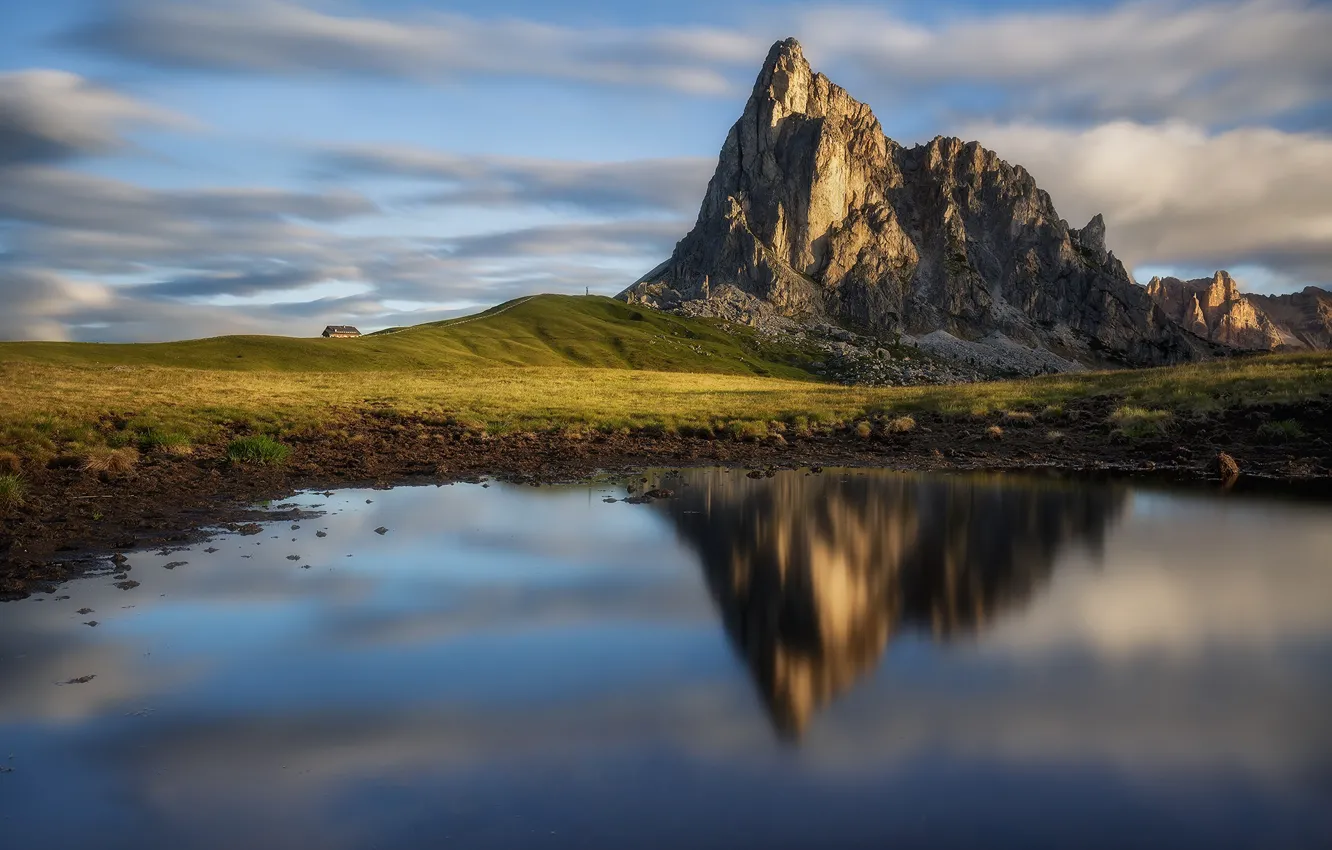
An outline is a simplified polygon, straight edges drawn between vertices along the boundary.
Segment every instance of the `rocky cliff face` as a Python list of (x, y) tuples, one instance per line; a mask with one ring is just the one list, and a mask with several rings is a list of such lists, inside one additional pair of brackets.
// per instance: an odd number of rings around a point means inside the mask
[(624, 300), (667, 309), (690, 305), (693, 312), (747, 319), (773, 313), (803, 321), (832, 321), (873, 333), (945, 331), (971, 340), (995, 333), (1086, 361), (1110, 360), (1147, 365), (1191, 359), (1208, 353), (1210, 344), (1173, 323), (1106, 248), (1104, 223), (1099, 215), (1082, 229), (1071, 229), (1025, 170), (1008, 164), (976, 143), (945, 137), (908, 150), (887, 138), (871, 110), (809, 67), (797, 42), (787, 39), (771, 49), (740, 120), (731, 128), (693, 230), (678, 244), (672, 257), (621, 294)]
[(1310, 286), (1298, 293), (1275, 296), (1267, 296), (1250, 294), (1245, 297), (1258, 309), (1266, 313), (1282, 332), (1289, 335), (1287, 343), (1295, 347), (1297, 343), (1312, 349), (1332, 349), (1332, 292), (1319, 288)]
[(1226, 271), (1218, 271), (1213, 277), (1187, 281), (1171, 278), (1154, 277), (1147, 286), (1148, 294), (1170, 317), (1194, 334), (1230, 347), (1245, 350), (1271, 350), (1283, 345), (1283, 334), (1265, 313), (1255, 307), (1251, 300), (1239, 292), (1237, 285)]
[(1147, 287), (1148, 294), (1171, 318), (1196, 335), (1232, 348), (1241, 350), (1326, 349), (1332, 346), (1332, 293), (1313, 287), (1289, 295), (1269, 296), (1241, 293), (1228, 272), (1218, 270), (1213, 277), (1184, 281), (1174, 278), (1152, 278)]

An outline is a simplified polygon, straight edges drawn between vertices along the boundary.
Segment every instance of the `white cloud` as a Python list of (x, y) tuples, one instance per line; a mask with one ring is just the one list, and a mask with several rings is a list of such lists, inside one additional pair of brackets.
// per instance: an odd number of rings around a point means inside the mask
[(1098, 212), (1106, 214), (1109, 246), (1128, 264), (1198, 268), (1256, 265), (1282, 272), (1290, 280), (1318, 283), (1332, 280), (1332, 136), (1314, 133), (1288, 133), (1265, 127), (1249, 127), (1211, 135), (1198, 127), (1179, 122), (1150, 125), (1116, 121), (1082, 130), (1027, 124), (969, 126), (965, 131), (1010, 162), (1022, 164), (1052, 197), (1061, 213), (1076, 227)]
[[(1154, 121), (1173, 117), (1205, 123), (1229, 124), (1283, 114), (1315, 103), (1327, 103), (1332, 74), (1332, 8), (1302, 0), (1244, 0), (1192, 4), (1164, 1), (1123, 3), (1106, 9), (1066, 11), (1009, 11), (981, 16), (946, 18), (936, 25), (918, 25), (879, 10), (855, 7), (820, 9), (804, 14), (798, 30), (812, 58), (855, 68), (873, 86), (892, 95), (921, 97), (923, 93), (959, 83), (1001, 94), (1001, 104), (991, 108), (1009, 118), (1050, 116), (1087, 119), (1125, 118)], [(954, 111), (976, 112), (976, 108), (953, 107)]]
[(16, 163), (57, 160), (80, 154), (106, 152), (125, 145), (119, 131), (123, 125), (135, 123), (186, 127), (191, 123), (184, 117), (95, 84), (75, 74), (59, 70), (30, 69), (0, 73), (0, 166)]

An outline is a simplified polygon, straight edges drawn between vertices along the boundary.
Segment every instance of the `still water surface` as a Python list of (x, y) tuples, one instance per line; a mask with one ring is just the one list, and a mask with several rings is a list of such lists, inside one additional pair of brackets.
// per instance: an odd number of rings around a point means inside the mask
[(645, 505), (603, 502), (626, 492), (611, 482), (544, 488), (466, 485), (303, 495), (289, 502), (323, 515), (273, 520), (258, 536), (227, 534), (179, 553), (131, 552), (133, 590), (118, 590), (109, 574), (68, 584), (56, 593), (0, 606), (0, 771), (0, 836), (5, 847), (237, 848), (566, 847), (1332, 847), (1332, 505), (1083, 483), (859, 471), (787, 472), (755, 481), (739, 471), (691, 470), (661, 481), (676, 497)]

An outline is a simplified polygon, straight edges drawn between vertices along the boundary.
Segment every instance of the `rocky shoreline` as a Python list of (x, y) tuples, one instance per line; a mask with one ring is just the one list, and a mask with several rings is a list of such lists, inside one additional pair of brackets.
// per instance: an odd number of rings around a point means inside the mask
[[(454, 426), (439, 426), (409, 419), (392, 423), (369, 416), (344, 425), (352, 439), (311, 438), (292, 444), (292, 459), (282, 467), (228, 464), (219, 448), (200, 447), (193, 456), (148, 455), (133, 469), (121, 475), (95, 474), (67, 467), (42, 469), (33, 475), (26, 502), (0, 515), (0, 598), (11, 599), (42, 591), (91, 569), (106, 569), (110, 555), (125, 549), (180, 546), (206, 536), (207, 530), (273, 518), (255, 511), (255, 504), (303, 490), (477, 481), (487, 478), (535, 486), (576, 480), (600, 473), (628, 475), (647, 468), (723, 465), (754, 469), (836, 466), (871, 466), (924, 471), (1035, 471), (1052, 474), (1128, 474), (1162, 476), (1214, 486), (1298, 488), (1332, 492), (1332, 401), (1230, 411), (1199, 418), (1172, 432), (1132, 439), (1107, 431), (1108, 401), (1093, 399), (1061, 411), (1056, 419), (994, 415), (958, 417), (922, 412), (904, 431), (889, 421), (866, 421), (816, 433), (772, 433), (763, 438), (650, 433), (520, 434), (496, 437)], [(1259, 438), (1264, 421), (1299, 421), (1305, 435), (1295, 442), (1272, 442)], [(1238, 462), (1239, 480), (1222, 481), (1218, 457), (1224, 453)]]

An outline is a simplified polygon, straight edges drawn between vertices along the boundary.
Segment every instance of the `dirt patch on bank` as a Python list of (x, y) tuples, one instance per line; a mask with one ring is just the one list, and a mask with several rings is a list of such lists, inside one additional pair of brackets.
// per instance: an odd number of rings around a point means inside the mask
[(470, 480), (486, 477), (536, 485), (579, 479), (600, 471), (625, 472), (646, 467), (726, 465), (753, 468), (808, 466), (879, 466), (912, 470), (1049, 469), (1073, 472), (1150, 470), (1223, 485), (1216, 470), (1219, 452), (1237, 460), (1243, 480), (1257, 476), (1281, 482), (1312, 482), (1332, 477), (1332, 402), (1326, 400), (1294, 406), (1259, 407), (1173, 421), (1156, 430), (1151, 424), (1119, 430), (1111, 421), (1114, 404), (1091, 400), (1043, 414), (964, 416), (914, 414), (909, 425), (899, 417), (849, 422), (835, 429), (810, 432), (774, 429), (766, 435), (725, 436), (631, 433), (487, 435), (464, 426), (401, 415), (363, 417), (338, 422), (336, 432), (285, 439), (292, 449), (290, 461), (278, 467), (228, 463), (221, 447), (197, 447), (194, 455), (148, 454), (128, 473), (96, 473), (59, 464), (23, 471), (28, 490), (22, 505), (0, 510), (0, 598), (18, 598), (104, 565), (106, 556), (120, 549), (181, 546), (201, 538), (203, 529), (286, 517), (252, 509), (259, 501), (282, 498), (298, 490)]

